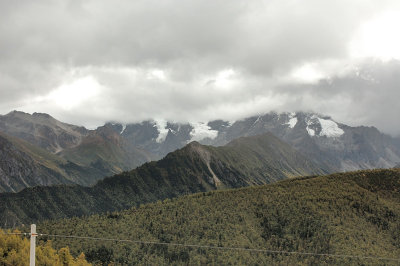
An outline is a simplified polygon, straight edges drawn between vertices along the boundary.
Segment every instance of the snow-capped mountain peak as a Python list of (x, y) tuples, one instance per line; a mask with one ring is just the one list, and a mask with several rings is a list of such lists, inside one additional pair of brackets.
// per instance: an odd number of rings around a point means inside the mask
[(314, 136), (320, 136), (320, 137), (324, 136), (330, 138), (337, 138), (344, 134), (344, 131), (340, 128), (338, 124), (329, 118), (322, 118), (314, 114), (310, 117), (306, 118), (306, 123), (307, 125), (306, 129), (309, 135), (313, 137)]

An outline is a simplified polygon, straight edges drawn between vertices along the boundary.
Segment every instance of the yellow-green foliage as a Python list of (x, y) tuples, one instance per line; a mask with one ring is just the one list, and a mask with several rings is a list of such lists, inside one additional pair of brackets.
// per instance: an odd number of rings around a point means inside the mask
[[(0, 265), (24, 266), (29, 264), (30, 243), (28, 239), (24, 236), (13, 234), (4, 234), (6, 233), (10, 233), (10, 231), (4, 231), (0, 229)], [(85, 260), (85, 256), (82, 252), (76, 259), (71, 255), (68, 247), (61, 248), (57, 251), (51, 247), (51, 241), (47, 241), (45, 244), (39, 243), (36, 248), (36, 265), (62, 266), (66, 265), (77, 266), (82, 266), (91, 265)], [(21, 233), (17, 230), (12, 233)]]

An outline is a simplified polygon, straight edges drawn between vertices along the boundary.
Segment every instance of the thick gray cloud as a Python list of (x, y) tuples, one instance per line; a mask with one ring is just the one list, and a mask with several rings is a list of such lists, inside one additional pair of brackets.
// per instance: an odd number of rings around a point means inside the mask
[[(160, 1), (149, 0), (129, 1), (124, 0), (96, 1), (39, 0), (35, 1), (0, 1), (0, 112), (5, 113), (13, 109), (47, 112), (64, 121), (91, 126), (110, 120), (129, 122), (152, 118), (180, 121), (222, 118), (233, 120), (261, 112), (303, 110), (322, 112), (348, 123), (376, 125), (387, 132), (399, 134), (400, 127), (390, 122), (386, 103), (395, 104), (397, 78), (389, 73), (400, 67), (395, 62), (372, 63), (361, 60), (355, 62), (349, 53), (349, 44), (363, 23), (387, 11), (399, 9), (395, 1), (365, 1), (355, 0), (323, 1), (319, 0), (299, 1), (258, 0), (254, 1), (205, 0), (183, 1), (170, 0)], [(318, 70), (322, 71), (320, 82), (305, 82), (292, 77), (293, 71), (310, 62)], [(365, 71), (372, 65), (380, 85), (355, 74), (355, 66)], [(341, 71), (347, 64), (352, 66), (349, 71)]]
[(291, 104), (295, 106), (300, 110), (317, 110), (322, 113), (328, 114), (329, 113), (333, 114), (336, 120), (353, 125), (359, 125), (374, 126), (384, 131), (393, 135), (399, 135), (400, 130), (397, 122), (400, 112), (400, 105), (397, 100), (400, 99), (400, 61), (396, 60), (385, 62), (377, 60), (364, 60), (360, 66), (355, 66), (343, 76), (334, 76), (327, 79), (321, 79), (318, 83), (311, 85), (303, 85), (293, 84), (286, 86), (281, 86), (278, 91), (284, 95), (289, 95), (296, 94), (296, 98), (287, 96), (291, 99), (285, 104)]

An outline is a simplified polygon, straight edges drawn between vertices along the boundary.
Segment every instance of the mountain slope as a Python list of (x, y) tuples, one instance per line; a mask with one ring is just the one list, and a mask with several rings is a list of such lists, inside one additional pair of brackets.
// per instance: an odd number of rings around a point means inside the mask
[(126, 140), (120, 135), (121, 130), (122, 129), (111, 124), (107, 124), (94, 130), (89, 132), (87, 136), (83, 137), (81, 143), (74, 147), (63, 150), (58, 154), (62, 157), (81, 166), (90, 166), (101, 171), (104, 177), (130, 170), (144, 163), (153, 160), (154, 156), (148, 152), (138, 149), (131, 143)]
[(191, 141), (190, 134), (193, 128), (190, 124), (182, 124), (169, 122), (164, 125), (160, 125), (154, 121), (142, 121), (144, 122), (133, 124), (128, 124), (122, 132), (121, 135), (130, 143), (140, 148), (148, 151), (156, 156), (157, 159), (160, 159), (170, 152), (174, 151), (181, 148)]
[[(38, 113), (28, 114), (23, 112), (13, 111), (6, 115), (0, 117), (0, 131), (10, 136), (13, 136), (26, 141), (49, 152), (62, 157), (55, 160), (71, 162), (71, 171), (79, 171), (79, 168), (86, 169), (82, 174), (76, 173), (81, 177), (84, 175), (87, 180), (83, 181), (78, 180), (74, 183), (85, 185), (92, 184), (101, 178), (132, 169), (144, 163), (157, 158), (148, 152), (137, 148), (130, 142), (124, 139), (120, 133), (122, 132), (122, 126), (108, 123), (94, 130), (89, 130), (85, 128), (60, 122), (54, 118), (47, 114)], [(68, 182), (56, 182), (59, 183), (70, 183)], [(27, 182), (24, 187), (29, 185)]]
[(0, 132), (0, 192), (16, 192), (28, 187), (41, 185), (45, 186), (57, 184), (75, 184), (88, 185), (92, 184), (97, 180), (103, 177), (103, 173), (92, 167), (83, 167), (66, 160), (43, 149), (20, 139), (12, 137)]
[(73, 147), (80, 143), (83, 137), (88, 134), (88, 130), (83, 127), (67, 124), (59, 121), (47, 114), (41, 113), (33, 113), (32, 115), (22, 112), (14, 111), (4, 115), (0, 115), (0, 131), (12, 136), (20, 138), (28, 142), (54, 153), (56, 153), (66, 148)]
[(64, 186), (28, 188), (18, 193), (5, 193), (0, 195), (0, 200), (3, 204), (0, 208), (0, 224), (10, 226), (20, 223), (27, 223), (39, 220), (85, 215), (108, 211), (121, 210), (139, 204), (196, 192), (214, 190), (220, 188), (227, 188), (269, 183), (277, 180), (302, 174), (317, 174), (323, 172), (288, 145), (270, 134), (260, 136), (240, 139), (231, 143), (225, 147), (216, 147), (204, 146), (194, 142), (177, 151), (170, 153), (161, 161), (147, 163), (137, 169), (110, 177), (100, 181), (90, 189), (78, 186)]
[(15, 192), (19, 191), (26, 187), (38, 185), (48, 185), (60, 183), (72, 183), (60, 174), (40, 164), (37, 164), (33, 158), (19, 149), (10, 141), (1, 134), (0, 135), (0, 192), (4, 192), (8, 191)]
[[(239, 250), (223, 250), (144, 244), (105, 242), (77, 239), (55, 238), (41, 238), (45, 240), (51, 240), (56, 247), (69, 246), (74, 255), (83, 251), (87, 254), (99, 254), (99, 250), (112, 254), (110, 260), (121, 264), (132, 265), (140, 264), (169, 265), (195, 265), (202, 264), (225, 265), (229, 264), (238, 265), (398, 265), (400, 257), (400, 169), (351, 172), (326, 176), (296, 178), (262, 186), (197, 194), (145, 205), (122, 212), (56, 221), (49, 221), (38, 225), (38, 232), (52, 234), (87, 236), (145, 241), (217, 246), (222, 247), (240, 247), (266, 250), (359, 256), (359, 258), (340, 256), (335, 257), (255, 252)], [(398, 260), (380, 260), (364, 257), (381, 257)], [(92, 262), (101, 261), (101, 257), (92, 256)]]

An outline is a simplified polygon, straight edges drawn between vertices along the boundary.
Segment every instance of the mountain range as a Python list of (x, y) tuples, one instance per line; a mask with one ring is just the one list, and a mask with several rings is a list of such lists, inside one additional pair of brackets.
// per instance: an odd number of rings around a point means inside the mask
[[(399, 243), (399, 171), (400, 153), (400, 139), (383, 134), (373, 127), (353, 127), (338, 123), (329, 117), (311, 113), (270, 113), (233, 122), (219, 120), (206, 123), (174, 123), (162, 121), (148, 121), (125, 125), (111, 122), (92, 130), (61, 122), (46, 114), (28, 114), (14, 111), (0, 118), (0, 225), (7, 228), (39, 222), (40, 232), (52, 234), (81, 234), (87, 236), (99, 232), (122, 238), (127, 236), (144, 241), (198, 243), (220, 247), (232, 246), (290, 252), (352, 254), (357, 257), (292, 257), (278, 253), (269, 256), (206, 252), (195, 249), (185, 250), (175, 247), (141, 245), (134, 248), (116, 245), (83, 244), (74, 240), (56, 241), (57, 246), (70, 246), (75, 255), (83, 251), (92, 263), (149, 264), (219, 264), (229, 262), (257, 264), (364, 264), (364, 257), (398, 257)], [(377, 170), (347, 171), (371, 168), (394, 168)], [(330, 175), (325, 175), (333, 172), (347, 172)]]
[[(49, 115), (40, 113), (30, 114), (14, 111), (6, 115), (0, 117), (0, 135), (2, 143), (0, 149), (0, 192), (16, 192), (26, 187), (38, 185), (68, 184), (92, 185), (102, 178), (126, 171), (153, 159), (151, 154), (135, 147), (120, 135), (115, 126), (109, 124), (99, 127), (95, 130), (89, 130), (85, 128), (60, 122)], [(11, 146), (14, 152), (9, 151)]]
[(139, 124), (127, 125), (122, 134), (125, 138), (135, 139), (137, 135), (143, 136), (136, 141), (135, 145), (146, 150), (150, 150), (160, 157), (192, 140), (197, 140), (203, 144), (218, 146), (223, 145), (239, 137), (246, 136), (252, 136), (270, 132), (291, 145), (299, 151), (330, 172), (349, 171), (353, 170), (379, 168), (390, 168), (400, 161), (400, 139), (381, 133), (377, 128), (364, 126), (354, 127), (335, 122), (332, 118), (319, 114), (299, 112), (295, 113), (279, 113), (272, 112), (261, 116), (256, 116), (233, 122), (218, 120), (202, 124), (182, 124), (166, 123), (161, 134), (157, 122), (146, 121)]
[(144, 203), (196, 192), (201, 192), (225, 188), (233, 188), (270, 183), (290, 177), (321, 174), (323, 171), (289, 145), (268, 133), (260, 136), (244, 137), (235, 140), (222, 147), (205, 146), (193, 141), (181, 149), (170, 153), (164, 158), (159, 161), (149, 162), (133, 170), (105, 178), (92, 187), (58, 185), (60, 186), (39, 186), (25, 189), (17, 193), (0, 193), (0, 224), (5, 227), (47, 219), (52, 219), (86, 215), (124, 209)]
[[(23, 171), (9, 162), (7, 166), (2, 166), (0, 191), (15, 192), (27, 187), (35, 185), (66, 184), (74, 183), (84, 185), (92, 185), (102, 178), (130, 170), (147, 162), (160, 159), (169, 153), (183, 147), (191, 141), (197, 141), (203, 145), (222, 146), (240, 137), (261, 135), (270, 132), (293, 147), (323, 171), (329, 173), (372, 168), (391, 168), (400, 162), (400, 139), (381, 133), (375, 127), (353, 127), (338, 123), (329, 117), (317, 114), (300, 112), (294, 113), (270, 113), (233, 122), (218, 120), (205, 123), (177, 123), (157, 121), (148, 121), (124, 125), (116, 123), (108, 123), (93, 130), (61, 122), (47, 114), (37, 113), (30, 114), (14, 111), (0, 117), (0, 130), (7, 139), (19, 142), (24, 141), (33, 145), (18, 152), (28, 158), (33, 152), (26, 151), (39, 147), (48, 153), (44, 157), (51, 157), (65, 167), (74, 169), (72, 175), (66, 170), (56, 171), (42, 175), (34, 174), (35, 170)], [(29, 164), (22, 162), (28, 169), (39, 168), (46, 163), (41, 161), (42, 157), (37, 157)], [(14, 168), (12, 176), (6, 168)], [(0, 161), (6, 161), (7, 156), (3, 155)], [(24, 176), (23, 181), (13, 176)], [(13, 147), (18, 150), (18, 144)], [(4, 150), (1, 154), (8, 153)], [(4, 149), (3, 144), (0, 149)]]

